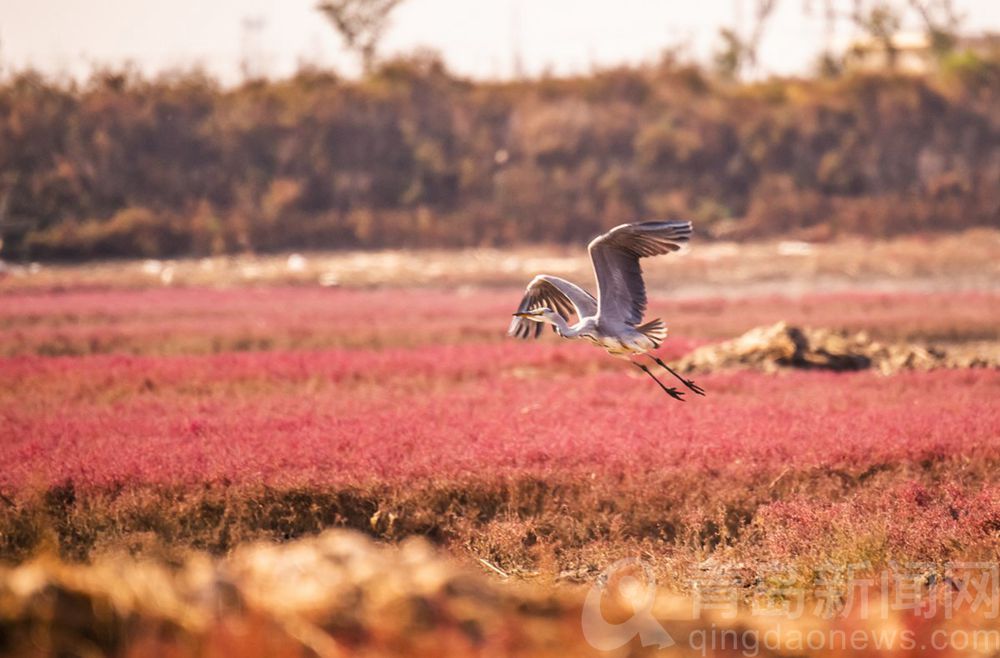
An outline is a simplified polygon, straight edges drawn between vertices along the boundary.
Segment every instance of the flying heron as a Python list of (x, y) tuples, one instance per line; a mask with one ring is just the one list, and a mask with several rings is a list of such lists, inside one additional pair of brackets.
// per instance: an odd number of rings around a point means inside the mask
[[(543, 324), (550, 324), (561, 338), (584, 339), (607, 350), (610, 355), (627, 360), (650, 376), (671, 397), (683, 401), (684, 392), (664, 385), (645, 364), (632, 359), (647, 355), (697, 395), (705, 395), (704, 390), (690, 380), (684, 378), (650, 351), (658, 348), (667, 335), (667, 329), (662, 320), (656, 318), (641, 325), (647, 304), (645, 287), (639, 262), (640, 258), (666, 254), (680, 249), (690, 238), (692, 227), (690, 221), (652, 221), (619, 225), (591, 241), (588, 247), (597, 281), (598, 298), (570, 281), (551, 275), (539, 274), (529, 284), (508, 331), (509, 335), (521, 338), (539, 337)], [(570, 314), (576, 314), (577, 323), (569, 324)]]

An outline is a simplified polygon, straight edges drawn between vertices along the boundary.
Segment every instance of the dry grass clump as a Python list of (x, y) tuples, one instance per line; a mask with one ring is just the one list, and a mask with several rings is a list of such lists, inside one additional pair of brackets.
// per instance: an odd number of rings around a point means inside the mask
[[(442, 556), (423, 540), (414, 538), (394, 547), (380, 546), (359, 534), (340, 530), (282, 545), (249, 543), (220, 561), (196, 553), (170, 563), (109, 555), (86, 565), (70, 565), (47, 556), (0, 572), (0, 654), (30, 658), (77, 656), (267, 657), (486, 656), (542, 657), (604, 655), (610, 647), (616, 656), (771, 656), (870, 655), (874, 643), (898, 656), (922, 654), (911, 650), (931, 638), (963, 638), (963, 655), (987, 655), (998, 648), (987, 614), (967, 606), (954, 609), (952, 614), (922, 614), (954, 588), (967, 585), (961, 579), (929, 590), (915, 610), (879, 606), (876, 599), (865, 611), (824, 618), (811, 603), (800, 610), (773, 592), (760, 592), (771, 600), (768, 608), (708, 606), (708, 599), (689, 599), (665, 592), (637, 566), (610, 570), (592, 587), (581, 588), (505, 582), (490, 574), (477, 573)], [(642, 635), (617, 633), (638, 612), (648, 613)]]
[(196, 553), (174, 564), (107, 555), (87, 565), (69, 565), (46, 557), (0, 572), (0, 654), (24, 656), (237, 656), (359, 656), (482, 655), (483, 651), (506, 655), (548, 656), (552, 647), (580, 647), (580, 638), (573, 635), (572, 607), (547, 594), (494, 587), (479, 575), (452, 564), (434, 552), (426, 541), (413, 539), (396, 548), (381, 548), (362, 535), (347, 531), (331, 531), (317, 537), (284, 545), (254, 544), (242, 546), (227, 559), (216, 562)]
[(609, 474), (592, 479), (582, 475), (480, 479), (349, 488), (320, 487), (281, 489), (246, 486), (160, 487), (79, 491), (55, 486), (34, 499), (19, 496), (0, 509), (0, 559), (21, 563), (40, 553), (57, 552), (66, 560), (91, 561), (123, 553), (178, 562), (191, 549), (224, 556), (251, 541), (283, 542), (316, 535), (332, 527), (355, 529), (383, 541), (404, 542), (417, 535), (463, 559), (516, 580), (591, 582), (611, 561), (643, 555), (666, 589), (689, 592), (698, 564), (709, 559), (740, 563), (749, 574), (763, 573), (775, 562), (801, 567), (801, 586), (813, 586), (811, 568), (821, 564), (866, 563), (876, 570), (894, 562), (944, 563), (964, 559), (992, 559), (1000, 523), (1000, 491), (995, 460), (956, 458), (907, 465), (873, 462), (855, 467), (730, 468), (714, 472), (678, 470), (626, 477)]
[(802, 328), (779, 322), (772, 325), (755, 328), (732, 340), (698, 348), (680, 361), (679, 367), (688, 372), (708, 372), (729, 368), (751, 368), (769, 372), (784, 368), (808, 368), (847, 371), (874, 368), (885, 375), (904, 370), (930, 370), (940, 368), (1000, 367), (1000, 354), (995, 345), (961, 346), (948, 349), (902, 342), (890, 343), (875, 341), (864, 331), (854, 333), (827, 329)]

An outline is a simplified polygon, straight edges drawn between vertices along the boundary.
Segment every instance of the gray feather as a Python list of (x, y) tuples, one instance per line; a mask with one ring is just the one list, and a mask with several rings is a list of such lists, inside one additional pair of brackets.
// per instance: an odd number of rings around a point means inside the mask
[(647, 299), (639, 259), (677, 251), (690, 239), (692, 228), (689, 221), (656, 221), (621, 225), (594, 239), (588, 247), (598, 283), (599, 317), (601, 321), (611, 323), (621, 322), (633, 326), (641, 322), (647, 306)]
[[(568, 323), (574, 314), (579, 318), (591, 316), (597, 313), (598, 305), (597, 300), (588, 292), (576, 285), (564, 279), (549, 275), (538, 275), (530, 282), (516, 312), (524, 312), (544, 307), (560, 314)], [(514, 317), (508, 330), (509, 335), (521, 338), (539, 337), (542, 330), (542, 323), (522, 318)]]

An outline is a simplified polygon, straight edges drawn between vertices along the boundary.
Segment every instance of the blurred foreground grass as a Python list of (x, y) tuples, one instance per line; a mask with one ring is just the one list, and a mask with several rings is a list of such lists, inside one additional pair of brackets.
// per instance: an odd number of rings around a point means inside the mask
[(357, 533), (332, 531), (284, 545), (246, 544), (222, 561), (195, 554), (172, 560), (136, 560), (125, 555), (109, 555), (88, 565), (69, 565), (47, 556), (0, 572), (0, 655), (35, 657), (61, 656), (281, 657), (304, 656), (618, 656), (842, 656), (995, 655), (1000, 643), (995, 618), (970, 606), (937, 606), (969, 584), (958, 575), (937, 586), (923, 587), (914, 608), (901, 608), (876, 598), (834, 615), (819, 614), (813, 604), (798, 609), (783, 589), (767, 604), (730, 608), (713, 599), (684, 599), (646, 581), (640, 565), (611, 569), (597, 587), (590, 584), (556, 590), (546, 583), (511, 582), (488, 563), (462, 565), (442, 557), (423, 539), (411, 539), (396, 547), (382, 547)]

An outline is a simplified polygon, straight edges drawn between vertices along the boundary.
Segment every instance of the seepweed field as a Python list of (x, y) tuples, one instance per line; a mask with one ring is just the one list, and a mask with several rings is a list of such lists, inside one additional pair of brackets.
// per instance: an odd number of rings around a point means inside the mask
[[(518, 289), (338, 289), (270, 287), (11, 291), (0, 314), (2, 363), (0, 405), (6, 437), (0, 452), (5, 523), (3, 556), (15, 560), (55, 537), (63, 554), (80, 559), (124, 540), (225, 551), (251, 537), (285, 539), (343, 524), (389, 539), (422, 533), (460, 554), (485, 559), (509, 573), (592, 571), (614, 556), (651, 550), (665, 572), (723, 550), (765, 561), (771, 549), (809, 561), (850, 553), (866, 561), (979, 555), (995, 548), (1000, 503), (996, 469), (1000, 445), (1000, 377), (994, 369), (907, 372), (887, 377), (870, 372), (720, 372), (694, 376), (710, 395), (678, 403), (661, 394), (642, 374), (592, 348), (553, 337), (523, 343), (503, 335)], [(957, 342), (992, 340), (1000, 321), (1000, 296), (977, 293), (847, 293), (743, 298), (653, 299), (651, 315), (667, 318), (672, 334), (660, 354), (674, 360), (697, 346), (730, 337), (776, 317), (808, 325), (866, 330), (876, 338)], [(810, 536), (810, 522), (838, 530), (823, 538)], [(873, 514), (889, 499), (899, 506), (892, 514)], [(808, 556), (791, 539), (808, 536)]]
[[(813, 591), (830, 565), (852, 565), (870, 574), (893, 565), (921, 565), (924, 587), (946, 576), (949, 562), (998, 560), (1000, 526), (1000, 373), (994, 368), (839, 373), (816, 370), (729, 370), (691, 375), (709, 394), (679, 403), (666, 397), (643, 374), (587, 345), (561, 341), (547, 331), (540, 341), (520, 342), (503, 334), (521, 290), (507, 281), (487, 285), (330, 287), (283, 279), (224, 286), (124, 279), (86, 280), (90, 273), (71, 268), (6, 281), (0, 313), (0, 558), (11, 564), (54, 553), (71, 562), (104, 560), (111, 556), (181, 560), (189, 549), (223, 556), (254, 540), (285, 542), (333, 527), (350, 527), (391, 545), (417, 535), (487, 576), (562, 588), (593, 582), (610, 563), (637, 556), (652, 566), (662, 590), (689, 595), (706, 570), (737, 569), (748, 596), (781, 565), (797, 588)], [(650, 317), (663, 317), (672, 331), (660, 355), (669, 360), (779, 319), (798, 325), (866, 331), (873, 339), (989, 351), (1000, 341), (1000, 295), (988, 286), (953, 292), (940, 280), (937, 285), (897, 285), (865, 290), (780, 295), (741, 282), (670, 296), (666, 284), (652, 285)]]

